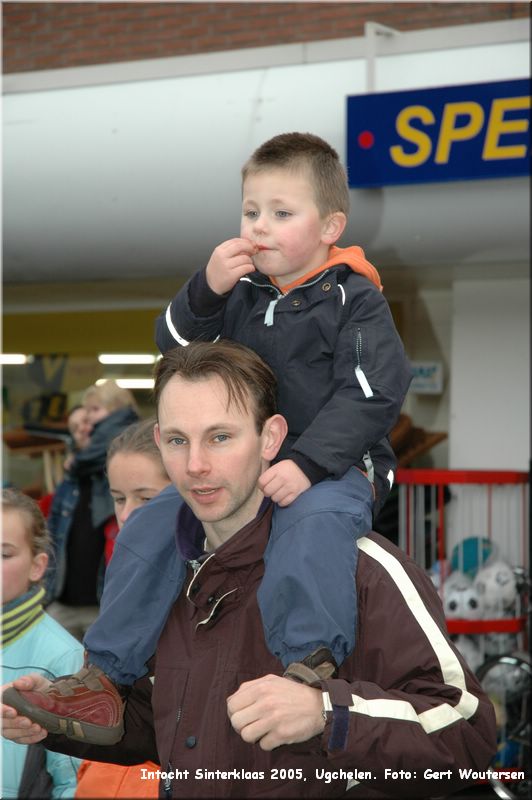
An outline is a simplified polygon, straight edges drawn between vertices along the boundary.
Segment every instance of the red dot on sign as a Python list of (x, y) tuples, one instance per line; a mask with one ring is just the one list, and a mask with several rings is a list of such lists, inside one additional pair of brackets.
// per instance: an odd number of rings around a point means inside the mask
[(358, 137), (358, 143), (361, 148), (365, 149), (369, 149), (374, 145), (375, 139), (374, 134), (370, 131), (362, 131)]

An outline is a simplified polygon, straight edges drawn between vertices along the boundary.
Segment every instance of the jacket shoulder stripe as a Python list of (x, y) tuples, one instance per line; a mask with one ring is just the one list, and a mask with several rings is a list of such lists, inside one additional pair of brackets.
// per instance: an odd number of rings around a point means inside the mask
[[(427, 638), (428, 643), (432, 648), (439, 664), (444, 682), (460, 691), (460, 700), (454, 708), (463, 718), (468, 719), (476, 712), (479, 700), (467, 690), (464, 671), (454, 651), (430, 613), (406, 571), (398, 559), (374, 541), (365, 536), (358, 540), (359, 549), (380, 563), (394, 582), (402, 596), (408, 609), (417, 622)], [(438, 716), (438, 707), (422, 713), (423, 720)]]

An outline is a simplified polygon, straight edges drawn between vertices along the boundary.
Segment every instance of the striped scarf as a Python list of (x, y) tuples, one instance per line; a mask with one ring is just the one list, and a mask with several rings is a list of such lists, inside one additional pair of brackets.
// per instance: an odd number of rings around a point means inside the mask
[(2, 648), (10, 644), (19, 638), (28, 630), (40, 620), (44, 614), (42, 603), (45, 593), (44, 587), (38, 586), (34, 586), (28, 592), (17, 598), (3, 605), (2, 612)]

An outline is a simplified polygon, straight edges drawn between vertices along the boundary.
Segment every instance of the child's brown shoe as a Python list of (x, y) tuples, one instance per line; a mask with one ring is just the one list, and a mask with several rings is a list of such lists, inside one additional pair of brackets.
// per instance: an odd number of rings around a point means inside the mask
[(109, 745), (117, 742), (124, 736), (123, 715), (124, 703), (117, 687), (98, 667), (88, 664), (75, 674), (58, 678), (44, 691), (21, 691), (11, 687), (3, 692), (2, 702), (14, 708), (21, 714), (44, 728), (51, 733), (64, 735), (71, 739), (99, 745)]

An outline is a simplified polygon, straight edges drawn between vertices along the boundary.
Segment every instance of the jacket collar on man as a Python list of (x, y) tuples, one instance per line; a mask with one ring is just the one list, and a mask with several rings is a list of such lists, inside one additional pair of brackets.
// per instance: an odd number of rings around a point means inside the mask
[(262, 502), (255, 518), (212, 552), (208, 553), (204, 550), (205, 533), (203, 527), (190, 508), (184, 503), (178, 515), (176, 534), (177, 547), (183, 558), (193, 570), (193, 574), (186, 590), (186, 598), (204, 615), (197, 625), (203, 625), (214, 621), (219, 612), (222, 601), (227, 608), (226, 599), (237, 600), (239, 591), (244, 585), (249, 575), (254, 572), (257, 564), (262, 565), (262, 560), (269, 536), (271, 515), (273, 510), (273, 504), (266, 497)]

